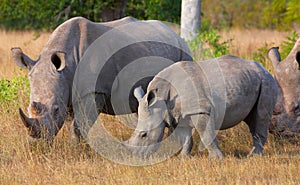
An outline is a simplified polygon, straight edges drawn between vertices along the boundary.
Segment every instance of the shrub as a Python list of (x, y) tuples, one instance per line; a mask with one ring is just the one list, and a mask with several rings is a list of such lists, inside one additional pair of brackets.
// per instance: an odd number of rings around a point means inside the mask
[(209, 59), (211, 58), (220, 57), (218, 56), (229, 54), (229, 45), (233, 39), (226, 40), (222, 42), (221, 41), (221, 36), (219, 35), (218, 34), (216, 30), (210, 30), (201, 32), (199, 32), (196, 37), (196, 38), (189, 42), (188, 43), (190, 49), (193, 54), (194, 58), (196, 61)]
[(266, 42), (265, 45), (263, 47), (259, 48), (258, 49), (257, 51), (252, 54), (253, 58), (253, 60), (259, 62), (263, 66), (271, 73), (273, 73), (273, 67), (271, 62), (268, 58), (267, 54), (269, 49), (270, 49), (271, 45), (270, 47)]
[(291, 35), (286, 37), (286, 41), (284, 41), (281, 45), (280, 43), (281, 57), (282, 59), (286, 58), (292, 49), (296, 42), (299, 37), (299, 34), (295, 31), (294, 31), (290, 34)]
[(26, 76), (17, 76), (9, 80), (5, 79), (1, 79), (0, 82), (0, 106), (2, 110), (6, 113), (10, 113), (11, 110), (15, 110), (21, 103), (21, 98), (23, 94), (27, 97), (28, 97), (30, 92), (29, 87), (29, 82)]
[[(271, 46), (267, 44), (265, 44), (265, 45), (252, 54), (254, 60), (260, 63), (271, 73), (273, 73), (273, 67), (271, 62), (268, 58), (267, 53)], [(292, 49), (295, 44), (295, 43), (299, 37), (299, 34), (295, 31), (290, 34), (291, 35), (286, 37), (286, 41), (282, 42), (280, 45), (280, 51), (281, 59), (285, 59), (288, 55)]]

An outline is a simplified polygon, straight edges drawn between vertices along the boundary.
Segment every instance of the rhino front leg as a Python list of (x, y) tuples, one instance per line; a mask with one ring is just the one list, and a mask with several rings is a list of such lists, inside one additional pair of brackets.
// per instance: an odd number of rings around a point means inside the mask
[(179, 155), (184, 156), (189, 156), (193, 145), (192, 132), (192, 128), (190, 127), (182, 127), (178, 126), (174, 131), (176, 136), (179, 140), (182, 147), (182, 148)]
[(201, 140), (200, 144), (199, 149), (204, 149), (204, 148), (208, 149), (209, 154), (209, 158), (222, 158), (225, 156), (224, 155), (221, 151), (218, 145), (215, 132), (214, 115), (212, 112), (210, 115), (206, 114), (200, 114), (191, 116), (192, 122), (194, 126), (198, 132), (200, 136)]
[(89, 94), (85, 96), (78, 102), (74, 105), (74, 112), (75, 116), (74, 125), (74, 131), (80, 143), (80, 141), (82, 141), (87, 142), (89, 130), (91, 129), (97, 119), (99, 114), (101, 111), (103, 107), (105, 102), (104, 100), (104, 96), (99, 95), (95, 95)]

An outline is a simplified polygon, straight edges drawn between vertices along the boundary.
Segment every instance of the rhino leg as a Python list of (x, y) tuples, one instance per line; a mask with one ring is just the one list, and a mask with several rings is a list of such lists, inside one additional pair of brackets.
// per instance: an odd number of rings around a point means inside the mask
[(90, 94), (88, 95), (83, 97), (80, 102), (72, 106), (76, 106), (75, 114), (74, 127), (74, 131), (80, 143), (80, 141), (82, 141), (86, 142), (86, 140), (88, 136), (89, 130), (91, 129), (98, 117), (105, 104), (105, 100), (104, 95), (100, 94), (94, 95)]
[(214, 118), (214, 114), (213, 111), (210, 115), (206, 114), (200, 114), (191, 116), (191, 118), (193, 122), (193, 124), (199, 134), (201, 139), (200, 146), (198, 146), (202, 149), (204, 148), (208, 149), (209, 154), (209, 158), (223, 158), (224, 156), (219, 147), (218, 144), (216, 137), (215, 130)]
[(175, 132), (175, 136), (180, 139), (180, 144), (182, 147), (182, 148), (179, 155), (184, 156), (189, 156), (193, 145), (192, 132), (192, 128), (190, 127), (182, 127), (178, 126), (174, 131)]
[(254, 154), (258, 154), (262, 155), (263, 153), (263, 148), (267, 140), (269, 125), (269, 124), (271, 117), (272, 110), (268, 110), (268, 107), (270, 107), (270, 103), (269, 105), (264, 103), (265, 99), (260, 98), (257, 103), (257, 104), (246, 118), (244, 121), (246, 122), (250, 130), (253, 140), (253, 148), (249, 154), (247, 155), (250, 156)]
[(84, 142), (84, 139), (80, 131), (80, 125), (78, 120), (77, 122), (74, 118), (74, 121), (73, 125), (75, 125), (73, 127), (77, 142), (78, 143)]
[(257, 109), (255, 107), (255, 110), (251, 112), (245, 120), (244, 120), (247, 124), (250, 130), (252, 136), (253, 142), (253, 148), (249, 154), (247, 155), (250, 156), (254, 154), (263, 154), (263, 147), (265, 144), (267, 139), (268, 129), (268, 121), (265, 121), (267, 120), (263, 118), (259, 118), (257, 113)]

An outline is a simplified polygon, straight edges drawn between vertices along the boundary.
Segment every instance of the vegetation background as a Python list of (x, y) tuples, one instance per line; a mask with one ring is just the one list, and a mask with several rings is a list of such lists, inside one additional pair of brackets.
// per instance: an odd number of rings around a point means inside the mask
[[(270, 134), (265, 150), (265, 156), (245, 157), (251, 148), (251, 137), (245, 124), (220, 132), (218, 136), (220, 147), (227, 157), (221, 161), (212, 161), (207, 158), (207, 152), (198, 153), (198, 148), (199, 135), (194, 134), (195, 145), (192, 151), (192, 157), (188, 158), (173, 157), (159, 164), (143, 167), (135, 167), (125, 166), (111, 162), (90, 150), (86, 150), (83, 146), (74, 143), (68, 128), (69, 120), (55, 139), (53, 146), (49, 147), (40, 142), (31, 144), (27, 136), (27, 131), (21, 123), (18, 113), (18, 107), (26, 108), (28, 106), (30, 89), (26, 70), (22, 70), (16, 67), (9, 52), (11, 47), (20, 46), (31, 58), (37, 58), (53, 29), (67, 19), (79, 15), (95, 21), (106, 21), (129, 15), (142, 19), (158, 19), (177, 24), (169, 24), (175, 31), (179, 31), (180, 12), (181, 0), (175, 0), (61, 0), (44, 1), (32, 0), (0, 0), (0, 146), (0, 184), (296, 184), (300, 184), (300, 141), (275, 136)], [(279, 46), (284, 59), (299, 36), (300, 11), (300, 3), (296, 0), (202, 0), (202, 27), (197, 37), (189, 45), (194, 54), (195, 59), (200, 60), (218, 56), (229, 53), (243, 58), (254, 59), (262, 64), (272, 73), (272, 66), (266, 56), (267, 49), (273, 46)], [(101, 115), (102, 122), (108, 130), (119, 140), (126, 140), (132, 131), (126, 127), (116, 118), (106, 115)]]
[[(29, 30), (44, 29), (51, 30), (69, 18), (80, 15), (96, 22), (114, 20), (126, 16), (132, 16), (141, 19), (156, 19), (180, 24), (181, 0), (89, 0), (53, 0), (49, 1), (31, 0), (0, 0), (0, 17), (1, 27), (7, 29), (25, 29)], [(298, 0), (206, 0), (202, 0), (202, 26), (216, 29), (233, 28), (249, 28), (272, 29), (289, 30), (300, 23), (299, 13), (300, 5)]]

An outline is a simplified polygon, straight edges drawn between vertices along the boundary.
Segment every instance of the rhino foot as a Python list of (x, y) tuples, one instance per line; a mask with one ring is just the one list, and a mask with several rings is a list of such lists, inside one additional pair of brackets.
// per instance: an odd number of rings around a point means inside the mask
[(219, 150), (215, 150), (213, 151), (209, 151), (209, 159), (223, 159), (225, 157), (223, 153)]

